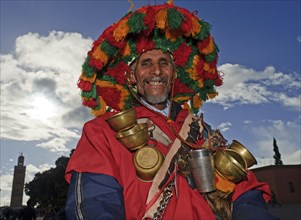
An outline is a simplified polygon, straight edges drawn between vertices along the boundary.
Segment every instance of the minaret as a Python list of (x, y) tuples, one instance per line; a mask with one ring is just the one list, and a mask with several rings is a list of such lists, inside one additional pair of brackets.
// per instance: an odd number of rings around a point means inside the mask
[(18, 158), (18, 162), (17, 166), (14, 167), (14, 174), (13, 181), (11, 198), (11, 202), (10, 206), (13, 207), (20, 207), (22, 206), (23, 194), (24, 187), (25, 175), (26, 166), (24, 166), (24, 157), (21, 152), (21, 154)]

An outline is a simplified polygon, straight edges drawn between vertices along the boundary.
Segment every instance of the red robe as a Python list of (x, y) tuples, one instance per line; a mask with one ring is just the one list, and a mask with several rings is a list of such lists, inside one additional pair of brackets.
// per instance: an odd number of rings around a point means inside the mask
[[(105, 119), (112, 115), (112, 113), (106, 113), (105, 115), (96, 118), (88, 122), (84, 125), (82, 136), (78, 143), (77, 147), (70, 159), (66, 171), (66, 181), (70, 181), (72, 171), (83, 172), (99, 173), (113, 176), (124, 189), (123, 193), (126, 215), (126, 219), (142, 219), (146, 211), (146, 202), (149, 189), (152, 183), (143, 181), (137, 178), (134, 166), (132, 160), (134, 153), (126, 149), (115, 137), (116, 132), (111, 129)], [(213, 212), (201, 194), (195, 189), (190, 188), (186, 181), (185, 177), (179, 175), (177, 180), (178, 198), (174, 195), (171, 199), (164, 213), (164, 219), (215, 219)], [(233, 196), (233, 200), (237, 199), (242, 193), (252, 189), (258, 189), (263, 191), (266, 201), (269, 197), (269, 189), (268, 185), (257, 181), (254, 174), (249, 171), (247, 178), (236, 185)], [(135, 108), (137, 114), (137, 118), (148, 118), (152, 121), (172, 140), (176, 138), (167, 123), (167, 118), (157, 113), (155, 113), (141, 106)], [(185, 110), (181, 110), (177, 116), (174, 124), (176, 129), (180, 131), (182, 125), (189, 112)], [(156, 147), (166, 156), (169, 148), (158, 142)]]

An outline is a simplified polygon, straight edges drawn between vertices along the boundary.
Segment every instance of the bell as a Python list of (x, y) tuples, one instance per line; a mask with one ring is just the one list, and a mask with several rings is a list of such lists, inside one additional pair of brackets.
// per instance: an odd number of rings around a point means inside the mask
[(243, 157), (244, 160), (246, 161), (247, 167), (248, 168), (254, 165), (255, 164), (257, 164), (257, 162), (255, 158), (241, 143), (236, 140), (233, 140), (233, 141), (229, 147), (229, 149), (233, 150)]

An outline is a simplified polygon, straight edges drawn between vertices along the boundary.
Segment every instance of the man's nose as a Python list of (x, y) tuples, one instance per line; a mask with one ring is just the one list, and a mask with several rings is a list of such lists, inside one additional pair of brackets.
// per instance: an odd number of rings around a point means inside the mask
[(159, 63), (155, 63), (153, 66), (152, 70), (152, 74), (157, 75), (161, 75), (162, 71), (161, 72), (161, 67)]

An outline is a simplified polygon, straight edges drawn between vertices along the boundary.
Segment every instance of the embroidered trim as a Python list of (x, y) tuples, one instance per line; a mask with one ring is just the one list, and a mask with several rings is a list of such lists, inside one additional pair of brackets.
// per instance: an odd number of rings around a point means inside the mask
[(84, 214), (82, 208), (83, 195), (82, 184), (82, 173), (78, 173), (76, 176), (75, 193), (76, 212), (77, 219), (79, 220), (83, 220), (85, 219)]

